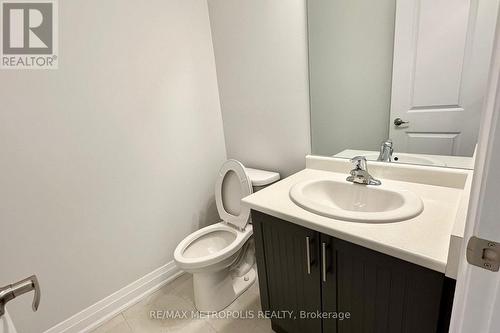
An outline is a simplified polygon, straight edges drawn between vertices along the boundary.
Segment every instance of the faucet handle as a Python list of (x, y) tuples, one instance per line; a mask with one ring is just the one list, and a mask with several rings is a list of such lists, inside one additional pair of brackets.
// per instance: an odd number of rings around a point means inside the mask
[(355, 168), (359, 170), (367, 170), (367, 161), (365, 156), (356, 156), (352, 158), (351, 158), (350, 162), (354, 164)]
[(390, 139), (388, 139), (383, 142), (382, 141), (382, 146), (386, 146), (392, 148), (393, 146), (393, 140), (389, 138)]

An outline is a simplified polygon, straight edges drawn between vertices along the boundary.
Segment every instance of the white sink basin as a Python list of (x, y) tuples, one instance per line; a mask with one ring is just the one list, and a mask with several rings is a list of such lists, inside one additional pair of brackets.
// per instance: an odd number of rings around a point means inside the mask
[(389, 189), (383, 186), (370, 186), (350, 183), (346, 181), (326, 180), (310, 180), (297, 183), (290, 190), (290, 196), (293, 202), (304, 209), (316, 214), (336, 219), (355, 222), (374, 223), (386, 223), (407, 220), (419, 215), (423, 210), (423, 203), (420, 197), (409, 191), (403, 190)]
[[(424, 165), (442, 166), (446, 166), (446, 164), (438, 159), (425, 156), (418, 156), (413, 154), (399, 153), (393, 153), (393, 163), (399, 163)], [(367, 154), (365, 157), (368, 159), (366, 160), (375, 161), (378, 159), (379, 154), (377, 153), (375, 154)]]

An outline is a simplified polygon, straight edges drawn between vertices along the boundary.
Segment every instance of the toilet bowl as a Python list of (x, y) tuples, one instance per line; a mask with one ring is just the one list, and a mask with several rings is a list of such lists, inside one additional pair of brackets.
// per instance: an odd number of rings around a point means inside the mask
[(174, 259), (178, 267), (184, 271), (193, 274), (193, 287), (196, 308), (201, 311), (219, 311), (225, 308), (249, 287), (253, 284), (256, 278), (254, 250), (252, 235), (253, 231), (250, 221), (250, 209), (241, 205), (241, 199), (251, 194), (255, 188), (261, 188), (280, 179), (278, 173), (244, 167), (241, 163), (235, 160), (228, 160), (221, 166), (215, 188), (215, 194), (217, 209), (222, 220), (221, 222), (205, 227), (189, 235), (180, 242), (174, 252)]

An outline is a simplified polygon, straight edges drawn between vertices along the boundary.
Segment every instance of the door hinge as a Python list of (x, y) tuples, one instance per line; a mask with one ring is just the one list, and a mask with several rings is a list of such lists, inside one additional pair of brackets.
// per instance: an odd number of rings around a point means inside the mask
[(499, 271), (500, 265), (500, 243), (483, 239), (474, 236), (469, 239), (467, 246), (467, 250), (466, 255), (468, 263), (491, 271), (495, 272)]

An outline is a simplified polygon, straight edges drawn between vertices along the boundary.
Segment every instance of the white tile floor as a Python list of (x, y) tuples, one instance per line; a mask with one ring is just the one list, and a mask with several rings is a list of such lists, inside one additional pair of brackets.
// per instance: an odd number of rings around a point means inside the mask
[[(184, 274), (166, 286), (118, 315), (95, 330), (93, 333), (166, 333), (175, 332), (192, 333), (196, 332), (205, 333), (227, 333), (234, 332), (243, 333), (252, 332), (271, 333), (270, 321), (266, 319), (217, 319), (213, 318), (195, 319), (150, 319), (150, 311), (179, 310), (195, 311), (193, 300), (192, 278), (190, 274)], [(224, 311), (240, 311), (251, 310), (254, 314), (261, 309), (259, 294), (258, 283), (256, 282)]]

